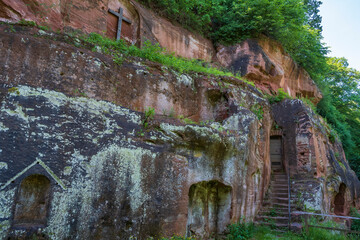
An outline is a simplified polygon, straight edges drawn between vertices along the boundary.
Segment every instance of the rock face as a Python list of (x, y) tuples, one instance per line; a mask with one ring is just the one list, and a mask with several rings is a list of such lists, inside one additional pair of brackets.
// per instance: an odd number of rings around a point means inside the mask
[(29, 2), (24, 0), (2, 0), (0, 4), (0, 21), (17, 22), (23, 19), (35, 22), (40, 25), (48, 26), (53, 29), (67, 32), (72, 31), (81, 31), (87, 33), (94, 32), (106, 35), (111, 38), (115, 38), (116, 36), (118, 18), (107, 11), (110, 9), (116, 11), (122, 8), (127, 19), (131, 20), (131, 24), (122, 21), (121, 35), (127, 42), (141, 46), (148, 40), (154, 44), (158, 43), (162, 47), (179, 56), (187, 58), (218, 62), (223, 66), (255, 82), (258, 88), (267, 93), (276, 93), (278, 88), (282, 88), (293, 97), (310, 97), (315, 104), (323, 97), (313, 81), (305, 71), (297, 66), (291, 58), (278, 43), (264, 37), (260, 40), (247, 40), (240, 44), (228, 47), (219, 46), (216, 52), (211, 41), (201, 36), (191, 32), (158, 16), (135, 1), (123, 0), (95, 0), (91, 1), (77, 0), (38, 0)]
[(299, 100), (287, 100), (272, 106), (272, 111), (276, 126), (282, 134), (284, 163), (289, 170), (292, 177), (292, 193), (296, 200), (293, 204), (300, 210), (315, 211), (322, 213), (335, 213), (335, 215), (348, 215), (351, 207), (359, 207), (360, 182), (356, 175), (350, 168), (345, 156), (341, 143), (324, 121), (312, 112), (312, 110)]
[[(127, 239), (133, 236), (140, 238), (193, 234), (204, 237), (222, 233), (228, 224), (243, 219), (252, 220), (257, 212), (270, 177), (269, 152), (269, 137), (271, 122), (268, 103), (256, 89), (236, 79), (208, 77), (200, 74), (182, 75), (150, 62), (126, 62), (120, 67), (107, 56), (51, 39), (60, 36), (43, 34), (39, 39), (39, 30), (15, 27), (15, 34), (5, 26), (1, 26), (1, 41), (0, 102), (0, 172), (0, 218), (1, 224), (0, 237), (21, 238), (35, 233), (39, 238), (43, 235), (56, 239), (76, 238), (81, 239)], [(147, 107), (154, 107), (158, 115), (145, 126), (143, 114), (134, 110), (143, 110)], [(182, 115), (195, 121), (204, 121), (200, 124), (185, 124), (174, 116)], [(37, 185), (49, 192), (49, 196), (40, 194)], [(23, 218), (14, 209), (21, 209), (28, 214)], [(257, 109), (264, 109), (261, 115), (252, 113)], [(47, 216), (45, 223), (42, 216)]]
[(288, 54), (283, 49), (278, 43), (265, 37), (258, 40), (251, 39), (244, 41), (240, 44), (228, 47), (220, 46), (217, 50), (217, 58), (222, 65), (227, 67), (235, 73), (238, 73), (250, 80), (255, 82), (258, 87), (265, 92), (272, 93), (277, 92), (278, 88), (282, 88), (293, 97), (306, 97), (312, 99), (313, 102), (317, 103), (322, 97), (321, 93), (306, 71), (298, 67)]
[(215, 54), (211, 41), (172, 24), (167, 20), (156, 15), (143, 7), (135, 1), (123, 0), (95, 0), (91, 1), (77, 0), (44, 0), (38, 1), (14, 0), (2, 0), (0, 3), (0, 20), (4, 21), (17, 22), (24, 19), (28, 21), (33, 21), (40, 25), (44, 25), (56, 30), (70, 31), (79, 30), (86, 33), (94, 32), (107, 35), (108, 37), (115, 38), (117, 29), (118, 18), (107, 11), (111, 9), (117, 12), (121, 6), (124, 12), (124, 17), (131, 20), (131, 24), (122, 21), (121, 37), (132, 44), (142, 45), (147, 39), (154, 43), (158, 43), (169, 51), (186, 58), (195, 58), (210, 61)]
[[(0, 239), (21, 239), (29, 237), (61, 239), (128, 239), (134, 237), (141, 239), (165, 237), (175, 235), (195, 235), (204, 239), (224, 233), (227, 224), (241, 220), (252, 221), (260, 209), (271, 176), (270, 143), (271, 135), (283, 138), (283, 164), (289, 167), (296, 195), (304, 185), (305, 193), (299, 197), (299, 206), (328, 213), (346, 214), (350, 206), (358, 206), (359, 181), (348, 166), (340, 143), (330, 134), (324, 122), (310, 111), (300, 100), (287, 100), (272, 106), (257, 89), (235, 78), (209, 76), (198, 73), (181, 74), (158, 64), (135, 58), (128, 59), (120, 67), (107, 55), (91, 51), (78, 39), (29, 27), (0, 25), (0, 148)], [(157, 114), (152, 117), (152, 107)]]

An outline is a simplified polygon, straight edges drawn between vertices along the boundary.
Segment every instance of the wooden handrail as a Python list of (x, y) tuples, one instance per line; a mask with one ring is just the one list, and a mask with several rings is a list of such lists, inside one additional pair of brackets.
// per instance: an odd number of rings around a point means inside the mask
[(290, 231), (291, 229), (291, 190), (290, 183), (291, 185), (290, 178), (290, 171), (289, 164), (287, 164), (287, 168), (288, 172), (287, 170), (288, 186), (288, 227)]
[(332, 215), (324, 214), (320, 214), (305, 212), (296, 211), (291, 214), (296, 215), (304, 215), (305, 226), (305, 230), (307, 234), (309, 231), (309, 227), (325, 229), (339, 231), (343, 231), (347, 233), (351, 233), (360, 234), (360, 232), (349, 229), (345, 229), (328, 227), (321, 226), (315, 225), (310, 225), (309, 222), (309, 217), (312, 216), (319, 216), (330, 217), (347, 219), (360, 220), (360, 218), (345, 216)]
[(309, 215), (318, 216), (333, 217), (338, 218), (349, 219), (360, 220), (360, 218), (347, 216), (330, 215), (326, 214), (319, 214), (307, 212), (295, 211), (291, 213), (293, 214), (291, 215)]

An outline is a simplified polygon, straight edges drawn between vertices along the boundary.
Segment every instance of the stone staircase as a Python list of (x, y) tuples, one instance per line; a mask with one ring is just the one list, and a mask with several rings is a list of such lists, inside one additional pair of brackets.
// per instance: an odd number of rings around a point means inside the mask
[[(287, 231), (289, 228), (289, 211), (288, 213), (289, 204), (288, 179), (286, 173), (278, 171), (273, 173), (269, 189), (264, 199), (261, 211), (259, 213), (255, 219), (255, 224), (272, 226), (271, 227), (280, 231)], [(292, 211), (294, 211), (295, 207), (291, 205)], [(290, 227), (295, 227), (294, 225)]]

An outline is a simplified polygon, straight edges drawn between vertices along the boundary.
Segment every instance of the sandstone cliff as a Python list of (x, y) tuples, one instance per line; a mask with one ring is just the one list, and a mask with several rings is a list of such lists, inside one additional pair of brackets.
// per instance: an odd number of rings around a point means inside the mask
[(117, 12), (120, 7), (124, 12), (124, 16), (133, 22), (130, 24), (122, 20), (121, 37), (131, 43), (140, 46), (147, 40), (156, 43), (179, 56), (192, 59), (200, 59), (219, 63), (224, 67), (255, 82), (262, 91), (269, 93), (273, 93), (282, 88), (293, 97), (304, 97), (311, 98), (316, 104), (323, 96), (307, 73), (294, 62), (278, 43), (264, 37), (259, 40), (247, 40), (240, 44), (226, 47), (220, 45), (216, 51), (211, 41), (195, 33), (189, 31), (155, 14), (135, 1), (123, 0), (98, 0), (89, 2), (76, 0), (45, 0), (28, 3), (23, 0), (2, 0), (0, 7), (0, 20), (14, 23), (23, 19), (36, 22), (37, 24), (47, 26), (55, 30), (60, 30), (66, 32), (72, 31), (93, 32), (100, 33), (112, 38), (116, 37), (118, 18), (108, 12), (109, 8)]
[[(155, 63), (136, 58), (129, 58), (121, 66), (114, 63), (110, 56), (92, 51), (78, 39), (65, 35), (22, 26), (0, 25), (0, 177), (0, 238), (25, 238), (34, 234), (40, 237), (56, 239), (127, 239), (192, 234), (206, 238), (210, 235), (222, 234), (228, 224), (240, 220), (253, 221), (262, 206), (264, 196), (268, 188), (272, 171), (270, 157), (270, 140), (272, 136), (281, 136), (283, 144), (283, 166), (290, 170), (294, 195), (299, 197), (294, 205), (325, 213), (347, 214), (351, 206), (359, 206), (359, 181), (348, 165), (340, 142), (333, 136), (324, 121), (299, 100), (285, 100), (271, 106), (263, 94), (255, 88), (235, 78), (210, 76), (199, 73), (182, 74)], [(260, 42), (253, 43), (263, 47), (260, 52), (254, 50), (248, 62), (259, 62), (258, 68), (248, 64), (244, 75), (264, 85), (269, 81), (272, 89), (289, 85), (289, 91), (294, 95), (299, 91), (305, 95), (312, 91), (313, 96), (319, 98), (319, 93), (308, 77), (280, 52), (269, 50), (271, 43)], [(152, 118), (146, 118), (144, 114), (150, 106), (157, 114)], [(3, 0), (2, 7), (11, 5)], [(290, 69), (296, 70), (292, 76)]]

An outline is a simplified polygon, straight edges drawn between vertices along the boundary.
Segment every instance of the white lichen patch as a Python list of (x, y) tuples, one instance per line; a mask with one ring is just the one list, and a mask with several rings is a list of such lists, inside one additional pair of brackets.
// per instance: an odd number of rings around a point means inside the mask
[(178, 84), (182, 84), (189, 87), (192, 87), (194, 83), (194, 81), (190, 76), (186, 74), (181, 74), (181, 76), (178, 72), (172, 71), (172, 72), (175, 76), (177, 80)]
[(8, 218), (11, 216), (11, 212), (12, 208), (11, 207), (14, 200), (15, 192), (15, 188), (13, 189), (0, 191), (0, 219), (4, 218), (2, 219)]
[[(115, 105), (109, 102), (92, 99), (81, 97), (68, 97), (64, 94), (59, 92), (38, 88), (33, 88), (26, 86), (19, 86), (18, 90), (21, 96), (29, 97), (40, 96), (47, 98), (47, 105), (53, 108), (58, 108), (69, 104), (69, 107), (75, 110), (81, 115), (85, 113), (89, 113), (95, 115), (103, 115), (104, 112), (112, 113), (111, 115), (115, 114), (124, 115), (131, 122), (139, 125), (141, 121), (141, 117), (135, 113), (129, 111), (131, 110)], [(4, 109), (10, 114), (15, 115), (27, 121), (28, 121), (28, 118), (20, 105), (14, 110), (12, 111), (8, 109)], [(114, 121), (106, 120), (108, 124), (107, 128), (112, 128), (111, 124), (112, 125)], [(9, 93), (13, 95), (17, 93)]]
[(166, 123), (160, 123), (160, 128), (170, 137), (175, 140), (181, 140), (181, 138), (175, 133), (180, 132), (184, 132), (189, 131), (195, 133), (196, 137), (207, 138), (213, 141), (221, 141), (221, 138), (219, 134), (212, 129), (208, 127), (193, 125), (180, 126), (176, 126)]
[[(112, 183), (115, 184), (113, 191), (115, 192), (116, 199), (115, 206), (121, 206), (121, 202), (125, 194), (129, 200), (132, 212), (138, 211), (144, 203), (150, 199), (143, 186), (146, 182), (145, 176), (151, 172), (150, 174), (155, 174), (155, 169), (151, 167), (146, 169), (142, 169), (142, 160), (145, 156), (147, 161), (151, 161), (155, 159), (157, 155), (148, 150), (140, 148), (126, 148), (113, 144), (105, 148), (92, 157), (85, 170), (87, 175), (83, 176), (79, 171), (73, 171), (74, 176), (70, 187), (63, 192), (55, 192), (53, 197), (50, 218), (48, 226), (45, 230), (47, 233), (51, 233), (54, 239), (64, 239), (69, 237), (72, 221), (77, 218), (80, 225), (77, 226), (80, 238), (88, 238), (92, 236), (80, 236), (82, 232), (86, 232), (91, 220), (102, 214), (102, 207), (106, 206), (107, 202), (100, 202), (100, 206), (94, 208), (93, 204), (99, 200), (103, 195), (104, 184), (111, 184), (108, 181), (110, 175)], [(67, 168), (75, 169), (79, 162), (85, 159), (80, 153), (75, 153)], [(74, 209), (74, 206), (80, 206), (80, 209)]]
[[(8, 168), (8, 164), (5, 162), (0, 162), (0, 170), (7, 170)], [(2, 152), (1, 150), (0, 153)]]
[(5, 108), (5, 105), (2, 105), (1, 112), (5, 113), (10, 116), (14, 116), (18, 118), (19, 119), (21, 119), (24, 123), (28, 123), (29, 122), (29, 118), (28, 117), (23, 110), (23, 107), (17, 104), (14, 106), (17, 108), (13, 109)]
[(8, 220), (4, 220), (6, 221), (0, 221), (0, 239), (6, 239), (7, 232), (11, 225), (10, 221)]
[[(14, 189), (12, 189), (0, 191), (0, 219), (9, 219), (11, 216), (12, 209), (12, 205), (14, 201), (16, 189), (15, 191), (15, 187)], [(10, 227), (11, 226), (9, 221), (7, 220), (3, 220), (5, 221), (0, 221), (0, 239), (5, 239), (7, 232)]]
[(7, 128), (1, 121), (0, 123), (0, 131), (1, 131), (5, 132), (9, 130), (9, 128)]

